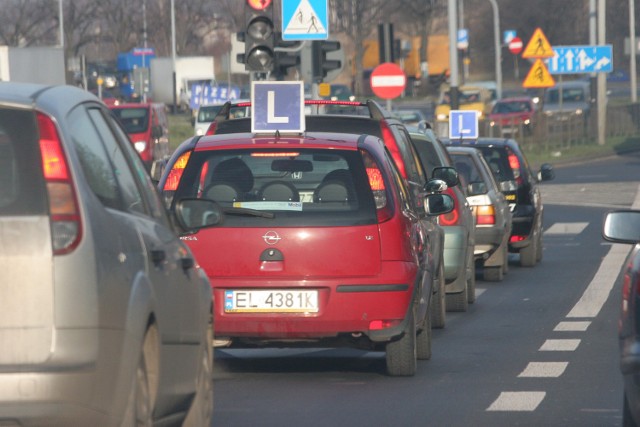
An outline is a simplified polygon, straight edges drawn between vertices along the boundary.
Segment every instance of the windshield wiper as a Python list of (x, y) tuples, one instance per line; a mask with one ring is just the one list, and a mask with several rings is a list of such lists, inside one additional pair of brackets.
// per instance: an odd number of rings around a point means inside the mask
[(275, 214), (271, 212), (266, 212), (254, 209), (243, 208), (229, 207), (224, 207), (222, 211), (226, 214), (237, 215), (243, 215), (260, 217), (267, 218), (271, 219), (275, 217)]

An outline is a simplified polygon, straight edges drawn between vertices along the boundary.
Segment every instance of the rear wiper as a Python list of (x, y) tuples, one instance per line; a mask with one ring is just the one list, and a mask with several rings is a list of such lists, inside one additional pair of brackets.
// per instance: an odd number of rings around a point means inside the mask
[(230, 207), (224, 207), (222, 211), (226, 214), (237, 215), (243, 215), (260, 217), (267, 218), (271, 219), (275, 217), (275, 214), (270, 212), (266, 212), (254, 209)]

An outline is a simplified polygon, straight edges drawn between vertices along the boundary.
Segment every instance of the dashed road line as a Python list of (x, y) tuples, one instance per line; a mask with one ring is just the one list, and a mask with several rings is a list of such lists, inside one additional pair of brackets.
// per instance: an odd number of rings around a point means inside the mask
[(575, 351), (579, 345), (581, 341), (580, 339), (547, 339), (539, 349), (539, 351)]
[(517, 377), (530, 378), (556, 378), (562, 375), (568, 365), (568, 362), (530, 362), (527, 366)]
[(520, 392), (501, 392), (497, 399), (488, 407), (487, 411), (526, 411), (530, 412), (535, 410), (545, 397), (546, 392), (542, 391), (532, 391), (524, 392), (518, 391)]
[(554, 331), (579, 332), (583, 332), (587, 330), (591, 323), (590, 321), (563, 321), (558, 323), (554, 329)]

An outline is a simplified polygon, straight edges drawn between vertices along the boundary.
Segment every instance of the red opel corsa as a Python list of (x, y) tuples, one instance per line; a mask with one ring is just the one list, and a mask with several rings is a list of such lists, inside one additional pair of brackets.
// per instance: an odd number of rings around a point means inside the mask
[[(345, 346), (386, 351), (387, 370), (390, 375), (414, 375), (417, 359), (429, 359), (431, 354), (430, 304), (433, 278), (425, 272), (430, 249), (421, 232), (420, 219), (409, 203), (409, 191), (383, 142), (374, 136), (316, 132), (296, 136), (260, 135), (241, 133), (196, 137), (184, 142), (173, 155), (159, 184), (166, 201), (178, 215), (185, 240), (211, 281), (215, 297), (215, 335), (218, 342), (233, 347), (260, 345), (272, 347), (314, 345), (329, 347)], [(438, 215), (452, 210), (453, 202), (447, 194), (425, 194), (423, 207), (429, 215)]]

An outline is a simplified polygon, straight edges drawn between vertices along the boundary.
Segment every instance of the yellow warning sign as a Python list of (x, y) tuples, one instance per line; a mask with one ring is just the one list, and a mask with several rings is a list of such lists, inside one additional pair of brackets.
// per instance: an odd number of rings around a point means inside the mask
[(542, 59), (537, 59), (531, 68), (529, 72), (522, 85), (525, 88), (545, 88), (554, 86), (555, 82), (553, 78), (549, 72)]
[(549, 58), (554, 56), (553, 49), (548, 40), (540, 28), (536, 28), (533, 35), (530, 40), (522, 54), (522, 58)]

